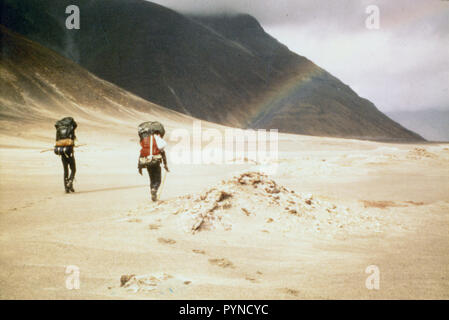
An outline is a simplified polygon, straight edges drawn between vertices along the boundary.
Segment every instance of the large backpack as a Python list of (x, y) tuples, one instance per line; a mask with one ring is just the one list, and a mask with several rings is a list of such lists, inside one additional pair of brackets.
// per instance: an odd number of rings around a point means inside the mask
[(77, 128), (77, 124), (73, 118), (71, 117), (66, 117), (56, 122), (55, 126), (56, 130), (56, 141), (68, 139), (74, 140), (75, 138), (75, 129)]
[(165, 134), (165, 129), (163, 125), (160, 122), (156, 121), (148, 121), (150, 122), (145, 122), (141, 123), (138, 127), (138, 133), (141, 140), (146, 137), (147, 137), (156, 133), (159, 133), (163, 138)]

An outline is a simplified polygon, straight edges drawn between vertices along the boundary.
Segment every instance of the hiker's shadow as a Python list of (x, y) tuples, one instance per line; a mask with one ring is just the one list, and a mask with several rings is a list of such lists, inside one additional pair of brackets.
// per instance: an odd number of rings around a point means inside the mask
[(148, 185), (133, 185), (135, 186), (131, 186), (113, 187), (99, 189), (89, 190), (84, 190), (78, 191), (75, 193), (79, 194), (82, 194), (99, 192), (116, 191), (118, 190), (133, 189), (145, 187), (148, 187)]

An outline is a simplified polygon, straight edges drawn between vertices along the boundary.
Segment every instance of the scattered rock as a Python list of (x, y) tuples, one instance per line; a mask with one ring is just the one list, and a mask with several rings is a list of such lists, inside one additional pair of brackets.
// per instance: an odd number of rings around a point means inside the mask
[(225, 258), (218, 258), (216, 259), (209, 259), (209, 263), (216, 265), (222, 268), (235, 268), (234, 264), (232, 262)]
[(131, 275), (122, 275), (120, 279), (120, 286), (122, 287), (127, 283), (134, 277), (136, 276), (133, 274)]
[[(180, 214), (179, 213), (183, 211), (183, 208), (180, 208), (171, 214), (176, 215)], [(191, 197), (187, 198), (190, 199), (190, 198)]]
[(389, 207), (404, 207), (407, 205), (402, 205), (394, 202), (392, 201), (372, 201), (365, 200), (361, 201), (363, 202), (365, 208), (371, 208), (369, 207), (376, 208), (385, 209)]
[(226, 210), (231, 208), (232, 207), (231, 203), (227, 203), (222, 206), (224, 210), (225, 209)]
[(284, 292), (290, 295), (294, 296), (298, 296), (300, 292), (298, 290), (287, 288), (286, 288), (282, 290), (284, 291)]
[(269, 187), (265, 188), (265, 191), (270, 194), (276, 194), (280, 193), (280, 190), (276, 187)]
[(245, 280), (247, 280), (253, 283), (257, 283), (258, 282), (256, 278), (252, 277), (247, 275), (246, 277), (245, 275)]
[(120, 281), (122, 287), (129, 291), (135, 292), (143, 292), (152, 291), (156, 289), (159, 284), (163, 281), (173, 278), (173, 276), (165, 273), (153, 275), (143, 275), (139, 276), (133, 275), (122, 275)]
[(156, 239), (158, 240), (158, 242), (165, 244), (175, 244), (176, 242), (175, 240), (171, 239), (161, 238)]
[(420, 160), (424, 158), (431, 159), (437, 159), (438, 157), (438, 155), (427, 151), (427, 149), (419, 147), (415, 147), (415, 148), (409, 151), (406, 157), (407, 159), (414, 160)]
[(149, 227), (150, 230), (156, 230), (160, 228), (161, 226), (157, 224), (150, 224)]
[(215, 201), (220, 202), (231, 197), (232, 195), (230, 193), (220, 190), (222, 191), (219, 191), (217, 200)]
[(417, 206), (421, 206), (426, 204), (423, 202), (407, 201), (405, 201), (406, 203), (411, 204)]

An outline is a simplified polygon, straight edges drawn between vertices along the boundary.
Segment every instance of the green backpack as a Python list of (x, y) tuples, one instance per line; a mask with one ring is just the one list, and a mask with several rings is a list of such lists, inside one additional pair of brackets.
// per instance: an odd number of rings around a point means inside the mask
[(165, 129), (163, 125), (160, 122), (156, 121), (148, 121), (150, 122), (145, 122), (141, 123), (138, 127), (138, 132), (140, 139), (142, 139), (153, 134), (158, 133), (163, 137), (164, 137), (165, 133)]

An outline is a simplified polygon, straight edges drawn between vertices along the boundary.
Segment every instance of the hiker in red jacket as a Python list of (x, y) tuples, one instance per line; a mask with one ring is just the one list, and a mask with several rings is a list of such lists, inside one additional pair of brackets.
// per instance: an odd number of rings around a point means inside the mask
[(165, 170), (169, 173), (165, 151), (166, 143), (162, 138), (159, 132), (155, 132), (154, 134), (146, 136), (140, 140), (141, 149), (139, 158), (138, 167), (138, 171), (141, 176), (142, 174), (142, 169), (146, 167), (148, 172), (150, 181), (151, 197), (152, 201), (157, 201), (157, 192), (161, 184), (161, 163), (163, 162)]

